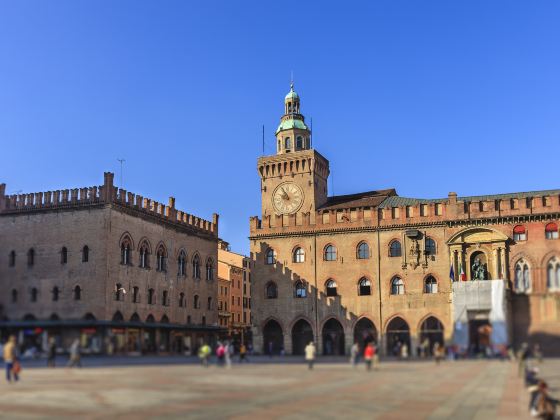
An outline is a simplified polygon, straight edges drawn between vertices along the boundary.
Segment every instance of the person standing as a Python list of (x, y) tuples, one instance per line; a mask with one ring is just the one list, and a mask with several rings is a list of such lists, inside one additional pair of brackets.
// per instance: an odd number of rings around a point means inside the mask
[(239, 362), (241, 363), (245, 361), (249, 362), (248, 361), (247, 357), (246, 359), (247, 350), (246, 346), (242, 343), (239, 350)]
[(81, 360), (80, 346), (80, 342), (78, 338), (76, 338), (73, 342), (70, 348), (70, 354), (69, 363), (68, 361), (67, 367), (82, 367)]
[(407, 360), (408, 358), (408, 345), (405, 343), (403, 343), (400, 349), (400, 355), (403, 360)]
[(47, 366), (50, 367), (54, 368), (55, 366), (56, 352), (56, 343), (54, 337), (50, 337), (48, 343), (48, 345)]
[(356, 368), (358, 362), (359, 354), (359, 345), (357, 341), (353, 343), (353, 344), (350, 351), (350, 361), (353, 368)]
[(364, 358), (366, 365), (367, 371), (371, 371), (372, 364), (375, 353), (375, 350), (371, 342), (369, 343), (368, 343), (364, 351)]
[(441, 347), (439, 342), (436, 342), (433, 347), (433, 354), (436, 365), (439, 365), (441, 360), (443, 357), (443, 348)]
[(305, 360), (307, 361), (308, 365), (308, 369), (312, 371), (316, 354), (316, 349), (314, 343), (311, 341), (305, 348)]
[(216, 350), (217, 362), (218, 366), (224, 366), (224, 363), (226, 351), (226, 348), (220, 341)]
[(205, 343), (199, 348), (198, 352), (198, 356), (201, 362), (202, 366), (207, 367), (208, 367), (209, 363), (209, 358), (211, 351), (210, 346)]
[(19, 368), (17, 359), (16, 354), (16, 337), (12, 335), (9, 337), (8, 341), (5, 345), (3, 351), (3, 355), (6, 371), (6, 380), (10, 383), (12, 379), (12, 374), (15, 381), (17, 382), (19, 379)]
[(231, 357), (233, 354), (233, 345), (230, 345), (227, 341), (224, 346), (224, 353), (225, 365), (227, 369), (231, 369)]

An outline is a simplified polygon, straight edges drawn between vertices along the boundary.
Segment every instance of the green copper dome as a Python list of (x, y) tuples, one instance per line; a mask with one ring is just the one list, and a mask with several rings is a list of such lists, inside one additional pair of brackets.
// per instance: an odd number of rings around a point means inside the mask
[(286, 101), (294, 99), (299, 99), (299, 95), (294, 91), (294, 87), (293, 82), (290, 87), (290, 91), (289, 92), (285, 97), (285, 99)]
[(309, 130), (309, 129), (304, 122), (304, 121), (297, 119), (288, 119), (281, 122), (276, 131), (276, 134), (280, 132), (281, 131), (296, 128), (296, 129)]

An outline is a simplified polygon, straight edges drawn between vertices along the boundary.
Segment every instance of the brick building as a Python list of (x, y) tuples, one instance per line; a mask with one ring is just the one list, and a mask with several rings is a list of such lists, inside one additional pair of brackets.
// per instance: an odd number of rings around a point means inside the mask
[(175, 209), (175, 198), (170, 198), (168, 206), (113, 186), (113, 173), (105, 173), (103, 186), (6, 196), (4, 184), (0, 185), (0, 287), (4, 291), (0, 296), (0, 329), (3, 335), (16, 331), (25, 345), (44, 346), (48, 336), (55, 336), (61, 346), (67, 348), (72, 339), (79, 336), (87, 352), (185, 352), (195, 350), (202, 340), (212, 340), (218, 328), (218, 315), (216, 303), (218, 282), (215, 273), (217, 266), (218, 219), (216, 214), (211, 222)]
[(228, 242), (220, 241), (218, 247), (218, 277), (220, 284), (219, 294), (221, 326), (227, 328), (227, 336), (233, 339), (236, 344), (246, 341), (248, 331), (250, 334), (251, 318), (251, 282), (250, 259), (243, 255), (230, 251)]
[[(413, 353), (422, 342), (459, 343), (473, 352), (491, 344), (518, 344), (525, 340), (539, 341), (548, 352), (560, 349), (560, 241), (558, 237), (558, 221), (560, 217), (560, 190), (464, 197), (451, 193), (440, 199), (414, 199), (399, 196), (393, 188), (342, 196), (328, 196), (329, 161), (311, 146), (311, 133), (300, 111), (300, 99), (292, 87), (285, 99), (285, 111), (277, 131), (277, 155), (258, 158), (257, 168), (261, 181), (262, 215), (250, 219), (251, 256), (253, 260), (253, 306), (255, 351), (301, 354), (306, 343), (315, 339), (322, 354), (345, 354), (353, 341), (377, 341), (385, 353), (395, 353), (406, 344)], [(451, 280), (468, 280), (461, 288)]]

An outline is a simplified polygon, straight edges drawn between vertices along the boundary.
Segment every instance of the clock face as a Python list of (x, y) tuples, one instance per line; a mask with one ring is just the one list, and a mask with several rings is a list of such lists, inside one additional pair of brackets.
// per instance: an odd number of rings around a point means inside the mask
[(299, 186), (290, 182), (285, 182), (287, 183), (280, 184), (274, 191), (272, 199), (275, 210), (281, 214), (290, 214), (296, 212), (301, 206), (303, 202), (303, 192)]

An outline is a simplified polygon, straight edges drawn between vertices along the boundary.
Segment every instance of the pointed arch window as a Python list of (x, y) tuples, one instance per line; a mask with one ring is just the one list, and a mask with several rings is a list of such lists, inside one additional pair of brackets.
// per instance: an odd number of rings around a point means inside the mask
[(297, 247), (294, 249), (293, 256), (293, 262), (296, 263), (303, 263), (305, 260), (305, 252), (303, 248), (301, 247)]
[(513, 233), (514, 241), (518, 242), (521, 241), (526, 241), (527, 239), (527, 234), (525, 226), (519, 225), (514, 227)]
[(144, 241), (140, 247), (139, 253), (140, 259), (140, 265), (139, 263), (140, 268), (148, 269), (149, 267), (149, 251), (148, 244)]
[(27, 265), (30, 267), (34, 265), (35, 255), (35, 250), (32, 248), (28, 250), (27, 257)]
[(152, 288), (148, 289), (148, 304), (151, 305), (155, 304), (155, 299), (154, 290), (155, 289)]
[(164, 306), (168, 306), (169, 303), (168, 298), (168, 291), (164, 290), (162, 293), (162, 305)]
[(424, 285), (424, 293), (429, 294), (433, 294), (438, 293), (438, 284), (436, 279), (432, 276), (428, 276), (425, 280)]
[(367, 296), (371, 295), (371, 284), (370, 280), (364, 277), (359, 280), (358, 287), (358, 292), (359, 296)]
[(547, 288), (552, 291), (560, 291), (560, 259), (555, 256), (548, 262), (547, 269)]
[(186, 276), (186, 256), (185, 251), (181, 250), (178, 257), (178, 275), (181, 276)]
[(278, 297), (278, 289), (276, 283), (272, 282), (268, 282), (265, 288), (265, 294), (267, 299), (277, 299)]
[(330, 279), (325, 283), (325, 291), (327, 296), (329, 296), (333, 297), (338, 295), (337, 290), (337, 284), (334, 280)]
[(362, 242), (358, 245), (357, 250), (357, 258), (360, 259), (369, 259), (369, 246), (366, 242)]
[(399, 277), (394, 277), (391, 282), (391, 294), (394, 295), (403, 295), (404, 293), (404, 284), (403, 280)]
[(80, 286), (78, 285), (76, 285), (73, 291), (73, 296), (74, 300), (78, 301), (81, 300), (82, 294), (82, 290)]
[(202, 278), (201, 277), (200, 268), (200, 258), (198, 254), (195, 254), (192, 261), (192, 272), (193, 278), (198, 279)]
[(550, 240), (559, 238), (559, 232), (558, 225), (555, 223), (550, 223), (546, 225), (545, 230), (545, 238)]
[(200, 309), (200, 300), (198, 295), (194, 295), (193, 300), (193, 305), (194, 309)]
[(401, 243), (397, 240), (393, 240), (390, 244), (389, 249), (389, 256), (392, 257), (401, 257), (402, 255)]
[(9, 255), (9, 267), (14, 267), (16, 262), (16, 254), (14, 250), (12, 250)]
[(307, 296), (307, 290), (305, 284), (300, 280), (299, 280), (295, 283), (294, 288), (294, 294), (295, 298), (306, 298)]
[(166, 266), (167, 254), (165, 249), (163, 245), (159, 245), (156, 255), (156, 271), (163, 272), (167, 271), (166, 270)]
[(323, 256), (325, 261), (336, 261), (337, 257), (337, 250), (335, 246), (331, 244), (328, 244), (324, 249)]
[(124, 289), (120, 283), (117, 283), (115, 286), (115, 300), (118, 301), (123, 301), (124, 299)]
[(37, 288), (32, 288), (30, 294), (30, 298), (31, 302), (37, 302), (38, 296), (38, 292)]
[(139, 303), (140, 299), (139, 292), (139, 288), (136, 286), (134, 286), (132, 290), (132, 299), (133, 303)]
[(276, 263), (276, 253), (273, 248), (268, 248), (265, 254), (265, 264), (270, 265), (272, 265)]
[(82, 262), (88, 262), (89, 260), (89, 247), (86, 245), (85, 245), (82, 250)]
[(179, 295), (179, 298), (178, 303), (179, 307), (185, 307), (185, 295), (182, 291)]
[(52, 301), (56, 301), (55, 302), (59, 300), (59, 288), (55, 286), (52, 290)]
[(121, 243), (121, 264), (126, 265), (130, 265), (131, 263), (131, 242), (129, 238), (125, 238)]
[(514, 287), (516, 292), (521, 293), (529, 293), (531, 289), (531, 273), (529, 264), (523, 258), (516, 263), (515, 268), (515, 272)]
[(210, 257), (207, 261), (206, 266), (206, 280), (210, 281), (214, 280), (214, 268), (213, 261)]
[(66, 247), (62, 247), (61, 252), (61, 264), (66, 264), (68, 259), (68, 251)]

